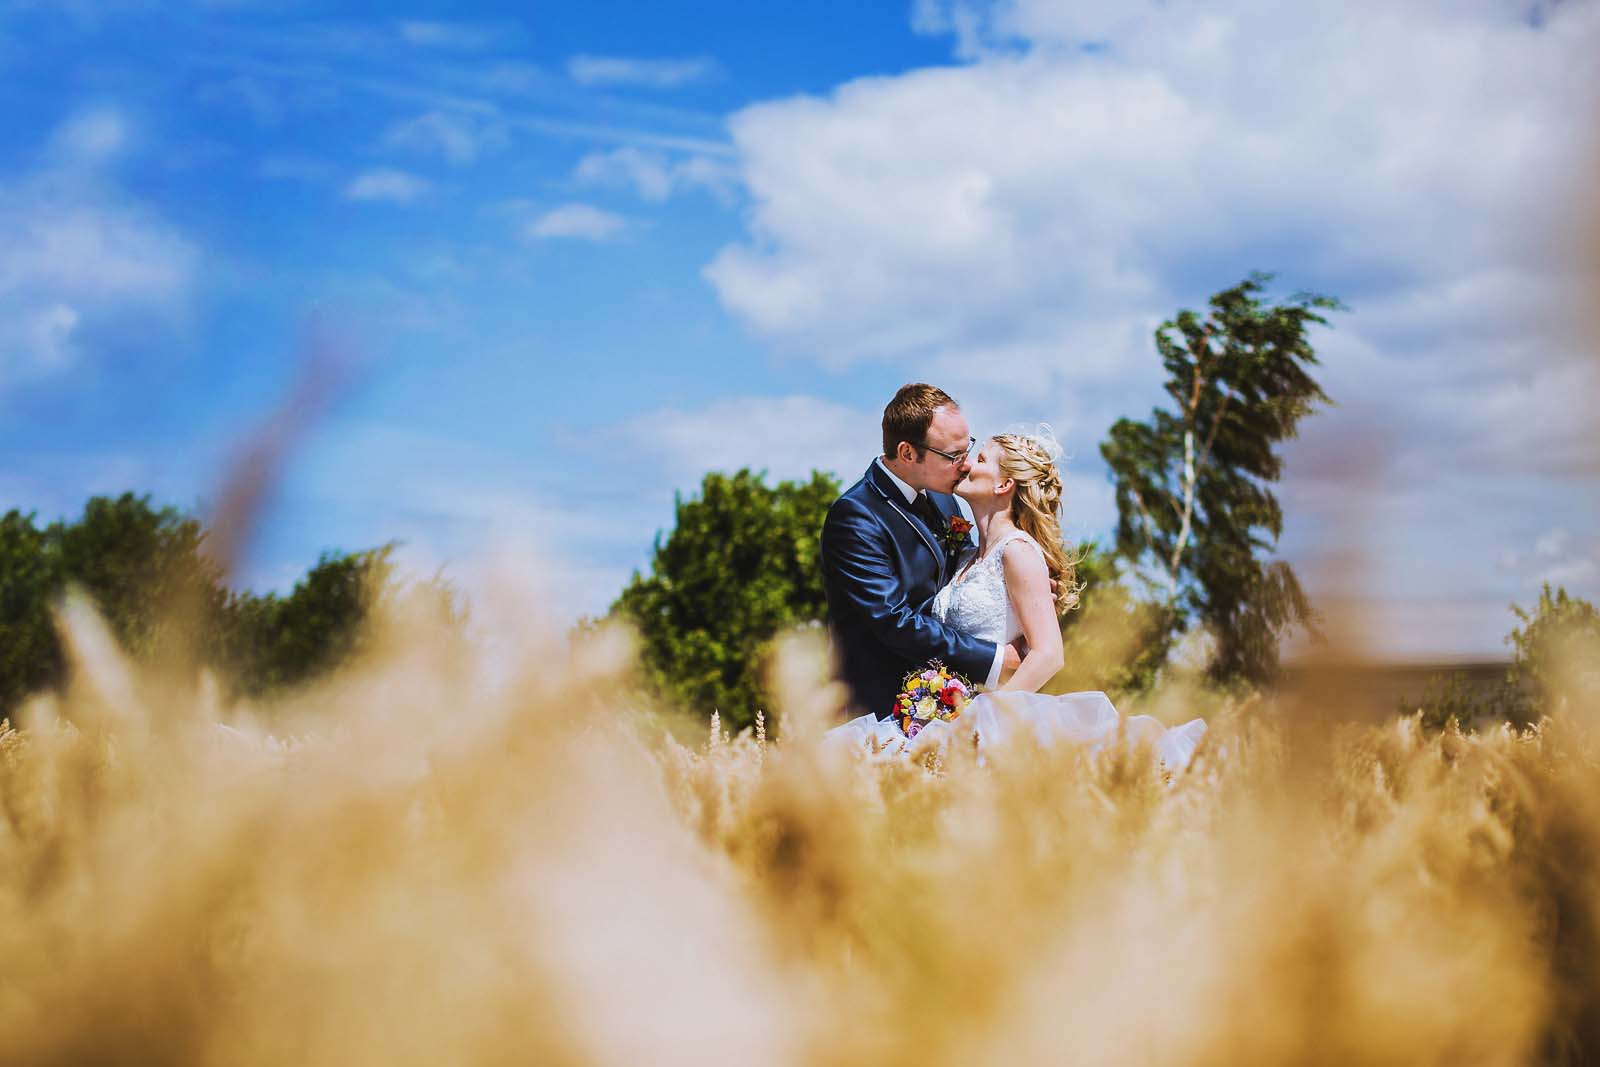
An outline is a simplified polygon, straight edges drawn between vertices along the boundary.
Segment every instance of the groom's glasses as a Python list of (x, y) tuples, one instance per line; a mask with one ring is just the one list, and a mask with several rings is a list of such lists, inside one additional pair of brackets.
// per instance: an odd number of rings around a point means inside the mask
[(939, 449), (925, 443), (920, 446), (924, 449), (935, 453), (954, 463), (960, 463), (968, 457), (977, 443), (975, 438), (969, 438), (969, 444), (963, 451), (954, 453)]

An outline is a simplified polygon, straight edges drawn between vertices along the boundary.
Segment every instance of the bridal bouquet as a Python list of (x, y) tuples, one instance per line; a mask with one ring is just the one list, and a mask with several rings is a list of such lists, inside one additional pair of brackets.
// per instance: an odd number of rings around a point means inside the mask
[(908, 738), (913, 737), (932, 720), (955, 721), (974, 696), (974, 685), (935, 659), (925, 668), (911, 672), (905, 678), (902, 689), (895, 701), (895, 717)]

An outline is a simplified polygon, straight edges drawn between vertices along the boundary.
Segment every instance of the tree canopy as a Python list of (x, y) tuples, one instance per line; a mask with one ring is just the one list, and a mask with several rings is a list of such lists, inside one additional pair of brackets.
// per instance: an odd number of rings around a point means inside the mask
[(231, 591), (204, 552), (205, 530), (199, 522), (173, 508), (152, 506), (148, 496), (92, 497), (76, 521), (59, 520), (41, 528), (33, 515), (13, 510), (0, 517), (0, 714), (9, 714), (29, 694), (61, 684), (66, 664), (51, 610), (68, 586), (78, 586), (88, 594), (129, 654), (147, 661), (180, 650), (221, 673), (233, 695), (259, 697), (304, 681), (339, 662), (356, 643), (373, 594), (389, 580), (389, 547), (354, 554), (326, 553), (287, 596)]
[(1318, 312), (1342, 307), (1335, 298), (1301, 293), (1280, 304), (1260, 298), (1271, 276), (1257, 274), (1211, 297), (1207, 315), (1185, 309), (1155, 330), (1155, 344), (1166, 371), (1171, 408), (1155, 408), (1146, 421), (1119, 419), (1100, 448), (1116, 487), (1118, 554), (1133, 562), (1184, 619), (1202, 624), (1216, 643), (1207, 672), (1216, 680), (1268, 681), (1277, 671), (1279, 638), (1287, 628), (1313, 622), (1311, 606), (1288, 563), (1258, 558), (1275, 547), (1284, 521), (1281, 506), (1270, 488), (1283, 472), (1278, 444), (1296, 435), (1299, 420), (1330, 401), (1308, 369), (1319, 362), (1307, 335), (1311, 326), (1327, 322)]
[(1520, 622), (1505, 638), (1515, 652), (1508, 680), (1529, 704), (1527, 719), (1559, 711), (1565, 704), (1593, 702), (1600, 694), (1600, 609), (1585, 599), (1570, 596), (1562, 586), (1553, 590), (1546, 582), (1534, 607), (1530, 611), (1514, 604), (1512, 610)]
[(657, 535), (649, 576), (636, 573), (613, 606), (612, 614), (632, 620), (642, 634), (644, 669), (653, 689), (699, 712), (717, 709), (725, 721), (737, 726), (752, 724), (756, 710), (773, 707), (761, 677), (770, 641), (785, 628), (820, 621), (826, 612), (818, 555), (821, 525), (841, 486), (835, 478), (816, 471), (808, 482), (782, 481), (769, 488), (762, 475), (743, 469), (734, 474), (705, 474), (697, 497), (676, 499), (674, 528), (664, 539)]

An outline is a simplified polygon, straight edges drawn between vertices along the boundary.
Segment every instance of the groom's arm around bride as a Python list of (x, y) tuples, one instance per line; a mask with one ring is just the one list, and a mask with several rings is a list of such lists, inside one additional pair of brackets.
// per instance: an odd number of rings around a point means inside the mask
[(945, 546), (948, 521), (959, 512), (949, 493), (969, 469), (968, 454), (973, 443), (965, 418), (949, 395), (931, 386), (916, 383), (902, 388), (884, 411), (883, 427), (884, 454), (831, 506), (821, 535), (821, 559), (830, 630), (841, 671), (858, 709), (887, 716), (906, 673), (936, 658), (975, 682), (995, 685), (1006, 649), (952, 629), (927, 612), (928, 603), (954, 570), (956, 558)]

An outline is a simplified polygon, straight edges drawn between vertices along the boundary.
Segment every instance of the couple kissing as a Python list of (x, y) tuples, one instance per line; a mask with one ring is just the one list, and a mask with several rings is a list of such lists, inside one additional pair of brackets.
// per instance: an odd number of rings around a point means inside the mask
[[(821, 534), (821, 563), (831, 641), (853, 705), (860, 715), (835, 733), (886, 740), (897, 728), (889, 717), (907, 674), (938, 660), (993, 695), (979, 696), (971, 722), (981, 747), (1021, 728), (1043, 738), (1103, 742), (1118, 732), (1121, 718), (1104, 693), (1038, 694), (1064, 664), (1059, 619), (1079, 602), (1072, 557), (1061, 538), (1059, 448), (1045, 426), (1036, 433), (1003, 433), (978, 441), (953, 397), (933, 385), (914, 383), (903, 386), (884, 409), (881, 453), (829, 509)], [(1200, 719), (1168, 731), (1146, 716), (1129, 718), (1130, 735), (1150, 741), (1169, 768), (1186, 764), (1205, 727)], [(958, 496), (971, 512), (970, 524), (957, 503)]]

